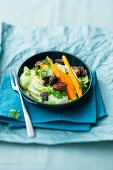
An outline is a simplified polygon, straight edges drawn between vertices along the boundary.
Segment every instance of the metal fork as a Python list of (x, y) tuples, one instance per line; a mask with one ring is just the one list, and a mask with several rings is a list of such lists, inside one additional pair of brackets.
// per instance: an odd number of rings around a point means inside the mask
[(16, 74), (15, 70), (14, 69), (10, 71), (10, 78), (12, 89), (18, 92), (20, 97), (21, 102), (24, 115), (26, 125), (27, 133), (29, 137), (34, 137), (35, 136), (33, 127), (28, 113), (26, 108), (21, 94), (18, 86)]

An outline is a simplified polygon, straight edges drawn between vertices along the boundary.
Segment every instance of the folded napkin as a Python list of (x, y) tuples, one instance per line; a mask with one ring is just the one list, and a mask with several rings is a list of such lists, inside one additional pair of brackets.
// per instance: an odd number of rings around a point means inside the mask
[[(89, 131), (91, 127), (91, 124), (95, 124), (98, 118), (102, 118), (106, 116), (108, 116), (107, 115), (102, 98), (98, 84), (97, 78), (96, 76), (96, 72), (93, 71), (92, 74), (93, 79), (92, 84), (92, 89), (89, 98), (82, 103), (82, 104), (72, 108), (62, 110), (62, 111), (55, 110), (45, 109), (36, 105), (29, 103), (25, 100), (24, 100), (32, 122), (34, 127), (48, 128), (53, 129), (69, 130), (76, 131)], [(5, 73), (2, 80), (0, 90), (0, 120), (1, 122), (5, 122), (9, 124), (9, 127), (21, 127), (25, 126), (25, 123), (23, 113), (19, 96), (19, 94), (12, 89), (10, 82), (10, 78), (8, 72), (7, 74)], [(20, 112), (20, 119), (17, 120), (11, 117), (10, 112), (13, 108), (14, 109)]]

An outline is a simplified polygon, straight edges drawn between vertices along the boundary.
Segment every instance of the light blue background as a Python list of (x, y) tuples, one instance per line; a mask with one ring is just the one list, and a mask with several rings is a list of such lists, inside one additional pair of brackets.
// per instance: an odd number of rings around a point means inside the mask
[[(112, 25), (113, 17), (113, 0), (97, 0), (93, 1), (85, 0), (33, 0), (28, 2), (27, 0), (0, 0), (0, 21), (5, 21), (12, 24), (16, 25), (33, 27), (49, 25), (65, 25), (77, 28), (81, 25), (88, 25), (100, 27), (107, 29), (111, 31), (113, 30), (113, 23)], [(62, 170), (75, 169), (80, 170), (84, 169), (91, 170), (89, 169), (96, 170), (94, 169), (105, 170), (113, 170), (113, 165), (112, 161), (113, 157), (113, 142), (106, 142), (104, 143), (77, 144), (72, 144), (56, 146), (29, 145), (20, 145), (14, 144), (0, 143), (0, 170), (20, 169), (25, 170), (51, 170), (55, 169)]]

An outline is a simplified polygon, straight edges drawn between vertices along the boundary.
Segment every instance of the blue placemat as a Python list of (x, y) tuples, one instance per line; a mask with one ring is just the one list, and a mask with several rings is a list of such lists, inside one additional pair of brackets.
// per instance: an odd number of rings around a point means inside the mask
[[(86, 131), (90, 130), (90, 125), (96, 123), (96, 119), (99, 117), (100, 118), (104, 117), (108, 114), (105, 111), (104, 106), (98, 84), (95, 71), (91, 73), (93, 78), (92, 85), (92, 89), (89, 98), (88, 98), (81, 104), (75, 107), (67, 109), (67, 108), (62, 110), (62, 111), (47, 109), (45, 109), (36, 105), (29, 103), (25, 100), (24, 100), (31, 119), (34, 126), (34, 127), (38, 127), (56, 129), (68, 130), (79, 131)], [(10, 77), (8, 73), (3, 75), (3, 79), (1, 83), (0, 96), (1, 99), (0, 104), (1, 108), (0, 111), (0, 121), (3, 122), (9, 123), (9, 127), (20, 127), (25, 125), (23, 113), (19, 96), (19, 94), (12, 89), (10, 81)], [(10, 110), (12, 109), (19, 110), (21, 115), (19, 120), (12, 119), (10, 115)]]
[(83, 27), (78, 30), (65, 27), (56, 27), (52, 28), (48, 27), (32, 29), (33, 30), (21, 28), (6, 24), (1, 24), (1, 29), (2, 34), (0, 36), (1, 42), (0, 67), (0, 76), (2, 76), (2, 73), (7, 71), (13, 67), (18, 67), (22, 64), (24, 60), (37, 53), (50, 50), (62, 51), (70, 53), (76, 56), (84, 61), (92, 70), (96, 70), (99, 85), (102, 96), (108, 115), (108, 117), (104, 119), (99, 119), (96, 124), (92, 127), (90, 131), (86, 132), (82, 132), (57, 130), (37, 128), (35, 130), (36, 134), (36, 138), (29, 139), (26, 134), (26, 128), (9, 128), (6, 124), (0, 123), (0, 140), (3, 141), (23, 143), (33, 143), (54, 144), (74, 142), (85, 142), (98, 141), (113, 140), (113, 104), (112, 100), (113, 92), (112, 87), (113, 89), (113, 57), (112, 59), (113, 53), (113, 34), (99, 28)]

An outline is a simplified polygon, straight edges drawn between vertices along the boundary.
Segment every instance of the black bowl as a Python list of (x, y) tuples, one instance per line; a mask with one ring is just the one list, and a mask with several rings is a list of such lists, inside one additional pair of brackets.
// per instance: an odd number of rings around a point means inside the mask
[[(20, 67), (18, 71), (17, 78), (20, 91), (22, 95), (27, 101), (31, 103), (36, 104), (39, 106), (46, 108), (59, 109), (63, 108), (63, 109), (68, 107), (69, 108), (71, 106), (77, 106), (78, 104), (82, 105), (82, 101), (83, 103), (87, 99), (90, 94), (92, 81), (92, 77), (90, 69), (88, 67), (83, 61), (76, 57), (70, 54), (64, 52), (54, 51), (49, 51), (45, 52), (39, 53), (27, 59)], [(67, 58), (71, 66), (83, 66), (84, 68), (87, 72), (87, 73), (89, 80), (89, 85), (87, 90), (81, 97), (74, 101), (68, 103), (60, 104), (49, 104), (38, 102), (34, 99), (33, 99), (26, 95), (26, 94), (22, 89), (19, 83), (19, 78), (20, 76), (23, 72), (24, 66), (26, 66), (31, 69), (32, 68), (34, 67), (34, 63), (38, 60), (42, 60), (46, 58), (48, 55), (51, 59), (62, 58), (62, 55), (65, 55)]]

